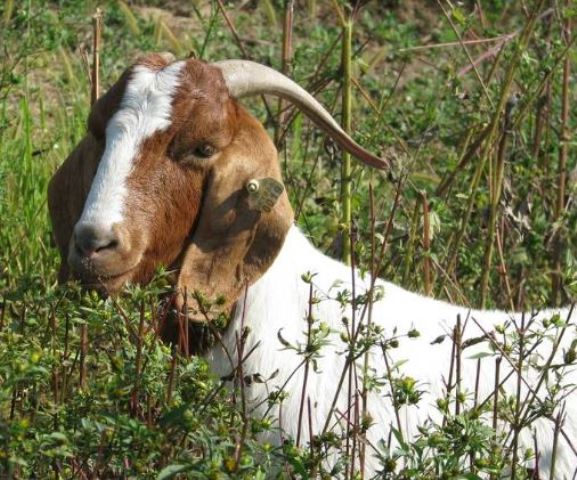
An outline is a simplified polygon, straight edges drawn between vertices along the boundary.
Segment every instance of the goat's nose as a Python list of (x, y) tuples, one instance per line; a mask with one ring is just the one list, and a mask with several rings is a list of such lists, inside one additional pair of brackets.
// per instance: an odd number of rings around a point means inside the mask
[(97, 252), (101, 252), (105, 250), (114, 250), (118, 245), (118, 239), (115, 233), (112, 229), (100, 226), (89, 224), (77, 224), (74, 230), (74, 240), (77, 251), (84, 256), (90, 256)]

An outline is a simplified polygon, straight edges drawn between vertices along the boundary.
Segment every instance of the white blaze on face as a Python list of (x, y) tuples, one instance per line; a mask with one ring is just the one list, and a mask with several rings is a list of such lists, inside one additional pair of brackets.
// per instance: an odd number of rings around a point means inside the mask
[(79, 223), (96, 225), (109, 229), (115, 224), (122, 221), (127, 193), (126, 181), (133, 168), (135, 160), (143, 141), (156, 132), (168, 129), (172, 120), (172, 100), (180, 82), (180, 74), (186, 62), (176, 62), (161, 70), (155, 70), (142, 66), (135, 67), (127, 83), (119, 109), (111, 118), (106, 127), (106, 147), (101, 159), (82, 213)]

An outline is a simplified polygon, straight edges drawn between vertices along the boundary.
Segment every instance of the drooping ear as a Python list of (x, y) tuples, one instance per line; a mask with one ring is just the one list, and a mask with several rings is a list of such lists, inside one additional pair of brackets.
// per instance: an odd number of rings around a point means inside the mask
[(48, 206), (52, 224), (54, 240), (60, 252), (61, 258), (61, 264), (58, 276), (59, 283), (67, 280), (69, 272), (67, 262), (69, 244), (74, 227), (81, 215), (85, 201), (87, 196), (103, 150), (103, 143), (96, 140), (92, 133), (87, 134), (59, 168), (50, 181), (48, 188)]
[(177, 285), (180, 294), (178, 303), (181, 308), (185, 299), (191, 315), (195, 320), (204, 320), (201, 297), (213, 302), (220, 296), (219, 311), (228, 312), (245, 288), (259, 279), (270, 266), (276, 257), (293, 222), (293, 213), (285, 190), (282, 185), (276, 150), (262, 126), (240, 108), (239, 113), (239, 123), (241, 127), (231, 145), (212, 165), (207, 177), (200, 215), (192, 239), (183, 258)]

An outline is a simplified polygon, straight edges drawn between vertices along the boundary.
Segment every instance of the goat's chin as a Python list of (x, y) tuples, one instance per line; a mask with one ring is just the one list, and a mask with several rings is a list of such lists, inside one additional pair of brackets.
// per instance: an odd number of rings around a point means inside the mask
[(73, 276), (81, 282), (83, 288), (91, 290), (95, 290), (104, 295), (112, 295), (117, 293), (128, 283), (133, 283), (134, 273), (132, 270), (111, 276), (100, 275), (92, 271), (91, 272), (85, 271), (80, 272), (76, 270), (72, 271)]
[(109, 261), (105, 262), (86, 258), (82, 258), (74, 254), (69, 256), (68, 262), (72, 275), (79, 280), (84, 288), (96, 290), (103, 294), (114, 294), (121, 290), (124, 285), (128, 283), (146, 283), (150, 280), (147, 275), (143, 274), (141, 266), (141, 257), (139, 256), (128, 262), (120, 261)]

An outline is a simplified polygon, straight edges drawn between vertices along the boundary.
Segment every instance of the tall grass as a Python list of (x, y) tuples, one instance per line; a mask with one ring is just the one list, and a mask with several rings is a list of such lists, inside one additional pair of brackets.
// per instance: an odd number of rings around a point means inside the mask
[[(276, 133), (286, 184), (301, 227), (322, 250), (347, 257), (354, 269), (371, 271), (410, 288), (478, 307), (543, 307), (549, 299), (567, 304), (573, 297), (577, 276), (574, 248), (577, 237), (571, 135), (577, 122), (570, 109), (576, 90), (570, 79), (575, 37), (570, 28), (574, 12), (571, 3), (535, 1), (528, 12), (523, 3), (471, 2), (459, 7), (443, 0), (415, 11), (399, 2), (367, 2), (350, 17), (343, 2), (307, 1), (305, 9), (283, 10), (274, 2), (218, 2), (179, 2), (180, 23), (141, 15), (141, 2), (111, 2), (104, 7), (101, 55), (102, 88), (108, 87), (140, 52), (155, 49), (197, 53), (206, 60), (240, 56), (286, 69), (336, 114), (359, 142), (393, 160), (394, 170), (385, 174), (370, 172), (332, 150), (307, 120), (281, 104), (281, 116), (260, 98), (248, 104), (253, 113)], [(168, 478), (180, 473), (205, 478), (266, 478), (273, 471), (282, 476), (330, 475), (322, 448), (335, 438), (307, 441), (307, 400), (302, 393), (301, 437), (278, 447), (257, 441), (257, 433), (271, 429), (270, 419), (251, 419), (242, 408), (242, 397), (224, 388), (200, 358), (190, 358), (160, 341), (160, 326), (169, 314), (164, 300), (171, 290), (162, 271), (151, 287), (132, 287), (117, 299), (103, 300), (74, 286), (56, 286), (58, 259), (52, 244), (46, 206), (46, 189), (50, 176), (83, 135), (90, 101), (89, 69), (92, 2), (33, 0), (0, 4), (0, 404), (0, 478)], [(502, 399), (496, 374), (494, 397), (485, 402), (496, 426), (506, 400), (512, 405), (511, 436), (498, 435), (472, 415), (482, 399), (463, 399), (459, 388), (462, 353), (462, 326), (451, 333), (455, 347), (446, 397), (439, 401), (445, 417), (444, 425), (424, 431), (423, 438), (449, 441), (446, 426), (458, 425), (487, 440), (490, 450), (445, 457), (433, 448), (425, 459), (418, 459), (418, 444), (408, 444), (402, 453), (382, 447), (384, 478), (434, 478), (441, 462), (454, 462), (459, 473), (470, 477), (488, 471), (484, 461), (496, 469), (512, 468), (517, 478), (527, 478), (521, 468), (524, 453), (516, 449), (518, 426), (529, 418), (534, 398)], [(359, 478), (366, 453), (362, 437), (369, 423), (364, 405), (341, 445), (344, 478)], [(419, 393), (397, 364), (389, 365), (385, 393), (410, 402)], [(530, 318), (507, 334), (517, 348), (515, 356), (502, 352), (496, 361), (512, 361), (521, 372), (530, 348), (524, 333), (532, 324)], [(558, 318), (541, 332), (558, 340), (566, 331)], [(364, 320), (360, 314), (350, 331), (356, 339)], [(316, 332), (312, 321), (307, 324), (309, 342)], [(355, 224), (355, 235), (338, 235)], [(285, 15), (284, 43), (278, 26)], [(363, 402), (351, 393), (350, 405)], [(364, 375), (365, 394), (371, 379)], [(343, 389), (351, 378), (343, 373)], [(386, 340), (392, 349), (397, 337)]]

